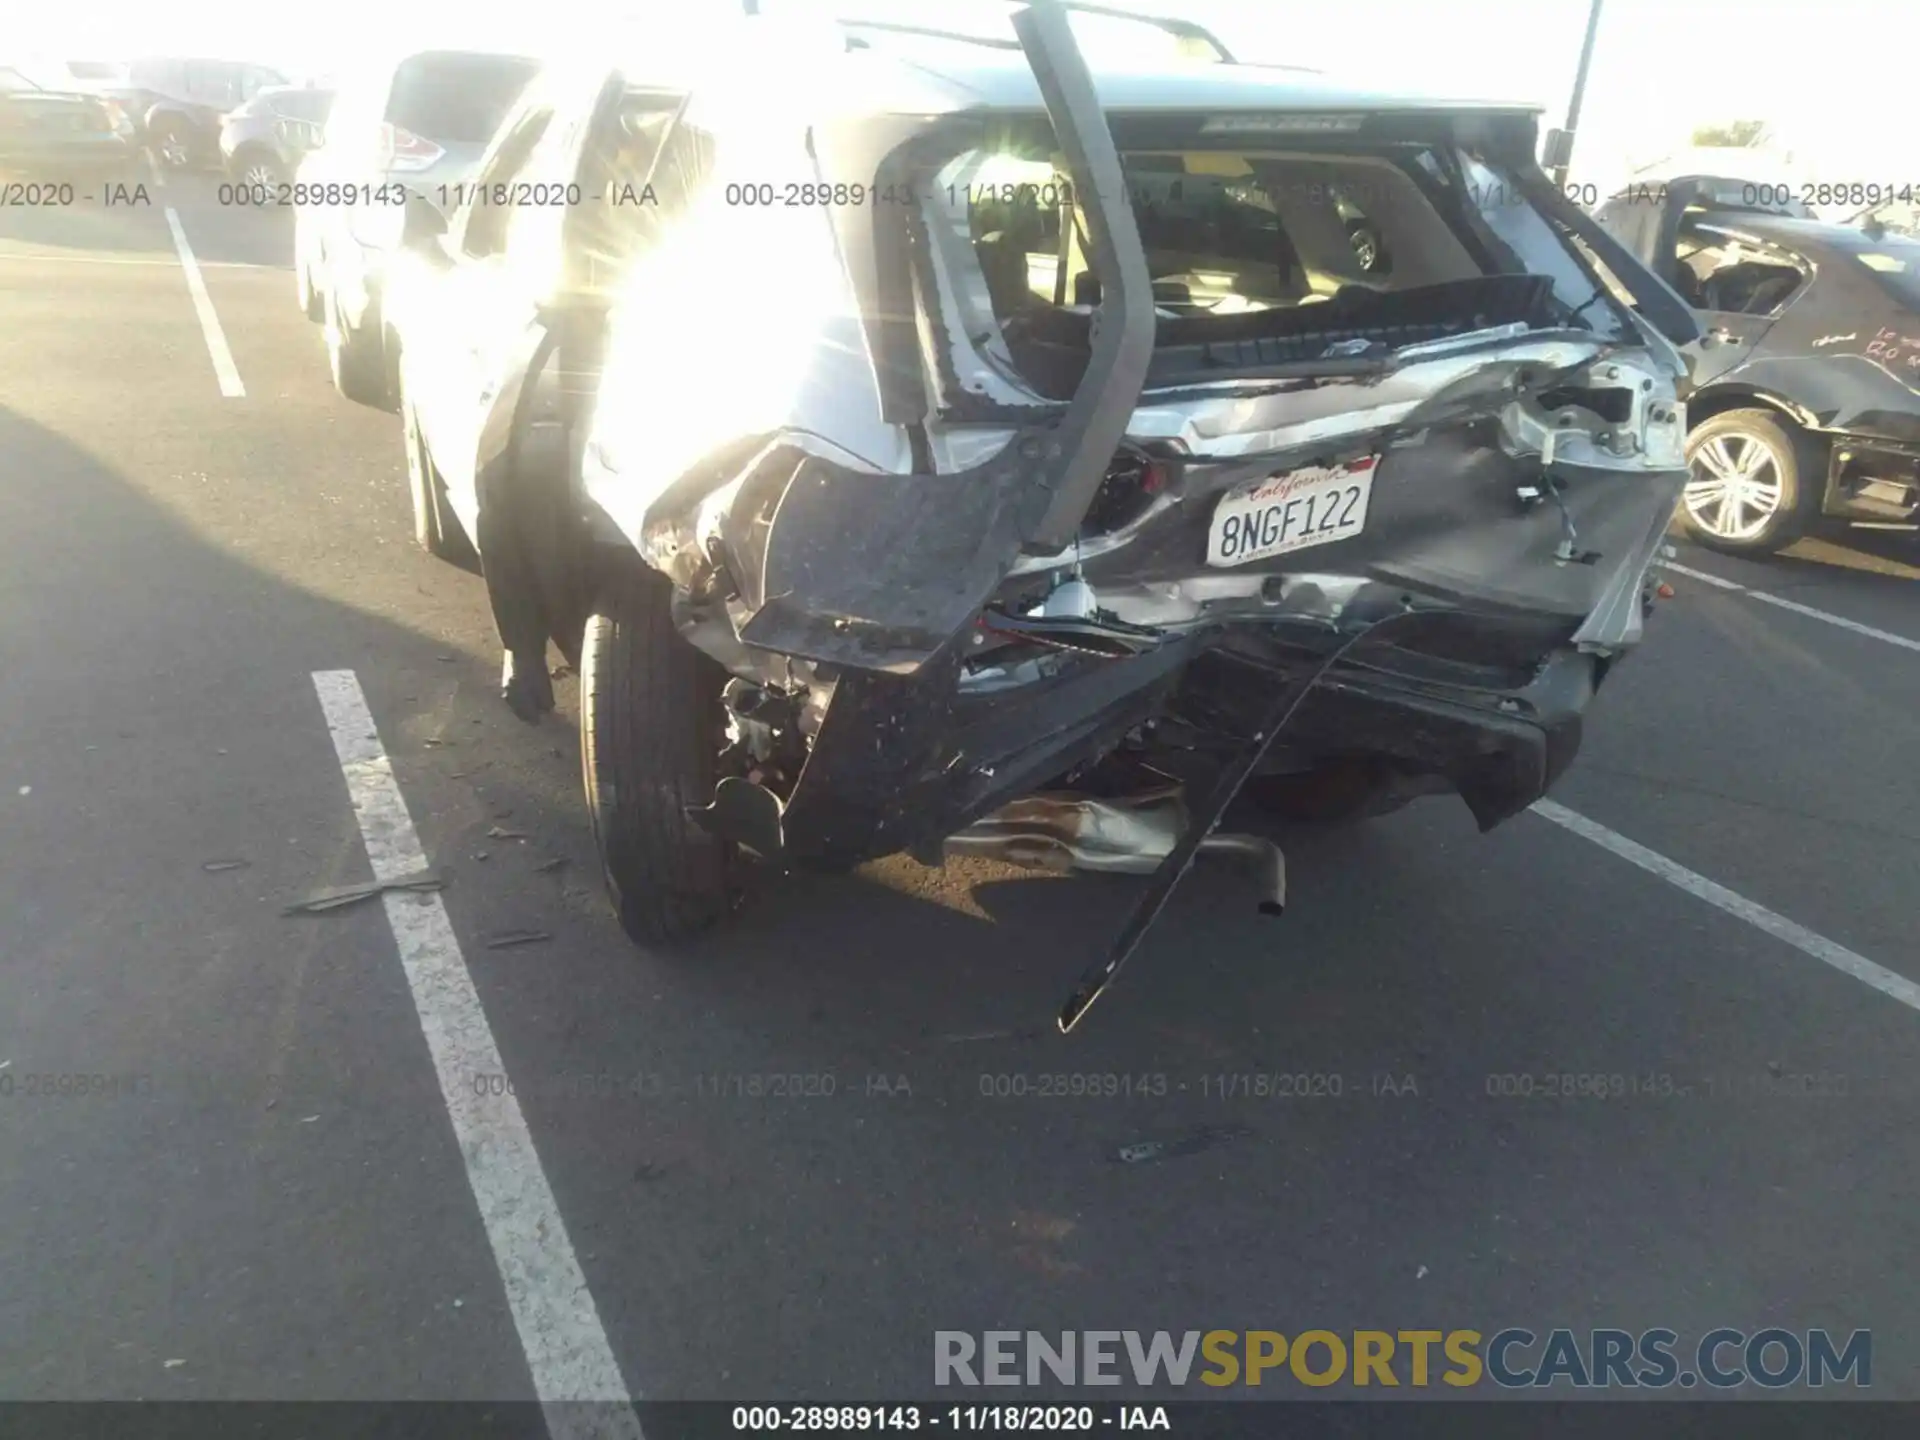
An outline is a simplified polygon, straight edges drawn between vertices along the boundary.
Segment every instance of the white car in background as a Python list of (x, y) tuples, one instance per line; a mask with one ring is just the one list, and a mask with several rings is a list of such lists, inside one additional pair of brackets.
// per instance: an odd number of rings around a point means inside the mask
[(406, 50), (344, 76), (318, 144), (300, 164), (295, 182), (295, 270), (298, 304), (307, 317), (325, 325), (331, 373), (336, 386), (348, 399), (384, 409), (392, 403), (391, 366), (380, 302), (386, 262), (401, 244), (408, 211), (424, 205), (439, 213), (456, 207), (484, 151), (540, 64), (526, 52), (486, 47)]

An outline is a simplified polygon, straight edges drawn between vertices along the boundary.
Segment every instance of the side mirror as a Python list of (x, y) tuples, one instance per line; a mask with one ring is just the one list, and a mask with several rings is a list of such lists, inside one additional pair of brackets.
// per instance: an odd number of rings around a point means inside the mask
[(1556, 127), (1548, 130), (1543, 141), (1541, 161), (1541, 168), (1550, 171), (1567, 167), (1570, 163), (1573, 150), (1573, 133), (1567, 130)]

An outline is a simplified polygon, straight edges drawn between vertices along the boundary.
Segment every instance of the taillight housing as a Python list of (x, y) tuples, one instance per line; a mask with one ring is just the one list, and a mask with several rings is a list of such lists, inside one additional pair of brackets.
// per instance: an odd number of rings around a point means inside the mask
[(445, 152), (442, 147), (401, 127), (389, 123), (381, 125), (379, 147), (379, 164), (381, 169), (403, 172), (417, 172), (428, 168), (440, 159)]
[(1143, 516), (1177, 478), (1178, 454), (1169, 446), (1156, 444), (1149, 447), (1123, 444), (1111, 463), (1081, 523), (1081, 533), (1092, 537), (1121, 529)]

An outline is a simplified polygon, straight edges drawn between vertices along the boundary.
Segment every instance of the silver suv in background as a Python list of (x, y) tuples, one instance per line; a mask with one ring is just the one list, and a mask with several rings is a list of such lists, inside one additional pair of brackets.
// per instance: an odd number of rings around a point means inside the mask
[(309, 318), (325, 324), (332, 379), (343, 396), (386, 409), (392, 390), (380, 301), (385, 265), (401, 243), (410, 212), (443, 212), (457, 205), (487, 145), (541, 64), (532, 55), (503, 49), (416, 49), (343, 78), (320, 141), (298, 168), (295, 192), (295, 268), (298, 303)]
[(238, 59), (159, 57), (133, 60), (122, 73), (102, 77), (89, 87), (124, 106), (135, 123), (139, 137), (158, 164), (175, 170), (218, 164), (221, 118), (266, 87), (287, 85), (289, 77), (278, 69)]
[(276, 192), (290, 180), (304, 155), (318, 144), (334, 97), (331, 90), (301, 86), (266, 87), (222, 119), (219, 144), (223, 169), (233, 182), (247, 191), (245, 202), (268, 206), (284, 203)]

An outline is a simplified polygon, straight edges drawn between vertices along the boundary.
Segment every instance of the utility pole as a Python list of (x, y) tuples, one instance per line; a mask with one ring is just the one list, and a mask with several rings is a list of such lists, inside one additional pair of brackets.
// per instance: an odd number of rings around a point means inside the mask
[(1566, 182), (1590, 64), (1601, 16), (1604, 0), (1590, 0), (1589, 16), (1562, 138), (1554, 155), (1550, 157), (1554, 163), (1553, 176), (1556, 185), (1564, 189)]

